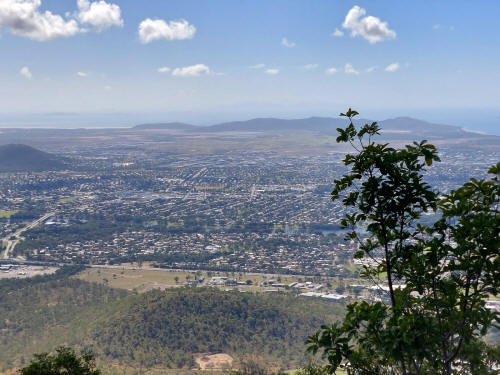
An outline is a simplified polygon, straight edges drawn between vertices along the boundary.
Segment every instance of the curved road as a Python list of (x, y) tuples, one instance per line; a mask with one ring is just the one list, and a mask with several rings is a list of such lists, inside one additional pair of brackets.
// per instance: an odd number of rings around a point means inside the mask
[[(31, 229), (35, 227), (56, 213), (51, 212), (46, 214), (40, 218), (32, 222), (23, 228), (20, 229), (14, 233), (3, 239), (3, 241), (7, 243), (6, 249), (3, 255), (3, 259), (10, 259), (14, 249), (17, 244), (21, 239), (21, 234), (27, 230)], [(9, 238), (13, 237), (16, 239), (12, 240)]]

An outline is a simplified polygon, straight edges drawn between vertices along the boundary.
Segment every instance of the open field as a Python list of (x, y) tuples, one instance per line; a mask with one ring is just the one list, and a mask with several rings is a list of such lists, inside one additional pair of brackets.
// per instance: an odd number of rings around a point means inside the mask
[[(238, 289), (248, 291), (264, 291), (276, 288), (268, 284), (272, 283), (288, 284), (300, 281), (305, 281), (305, 279), (297, 276), (278, 276), (251, 274), (215, 272), (197, 271), (199, 272), (162, 269), (130, 269), (130, 264), (126, 264), (123, 269), (115, 268), (111, 269), (103, 268), (89, 268), (74, 276), (82, 280), (104, 284), (114, 288), (133, 290), (140, 292), (144, 292), (153, 289), (160, 289), (173, 288), (182, 286), (186, 281), (203, 280), (202, 285), (206, 285), (208, 280), (213, 276), (228, 276), (236, 278), (238, 282), (245, 283), (245, 285), (238, 285)], [(221, 289), (232, 288), (229, 286), (220, 286)], [(248, 280), (252, 281), (247, 285)]]
[(11, 210), (0, 210), (0, 218), (9, 218), (13, 215), (17, 213), (19, 211)]

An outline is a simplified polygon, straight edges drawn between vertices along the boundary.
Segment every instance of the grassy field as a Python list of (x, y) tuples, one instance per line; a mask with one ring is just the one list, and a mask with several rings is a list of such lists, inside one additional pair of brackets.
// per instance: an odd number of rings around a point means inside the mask
[(0, 218), (9, 218), (13, 215), (17, 213), (18, 211), (1, 210), (0, 211)]
[(74, 201), (75, 201), (75, 197), (64, 197), (59, 200), (60, 203), (70, 203)]
[[(142, 292), (150, 290), (152, 288), (173, 288), (182, 286), (187, 280), (191, 281), (202, 278), (206, 281), (213, 276), (228, 276), (236, 278), (240, 282), (247, 283), (248, 280), (252, 281), (250, 285), (239, 285), (238, 289), (249, 291), (264, 291), (268, 289), (276, 289), (270, 285), (264, 285), (264, 282), (269, 282), (270, 278), (263, 275), (253, 275), (238, 273), (213, 272), (209, 273), (204, 271), (194, 272), (171, 270), (132, 269), (121, 269), (89, 268), (74, 276), (82, 280), (104, 284), (114, 288), (118, 288)], [(274, 278), (275, 282), (286, 284), (299, 281), (306, 281), (302, 278), (293, 276), (280, 276), (279, 280)], [(229, 287), (224, 286), (220, 289), (225, 289)]]

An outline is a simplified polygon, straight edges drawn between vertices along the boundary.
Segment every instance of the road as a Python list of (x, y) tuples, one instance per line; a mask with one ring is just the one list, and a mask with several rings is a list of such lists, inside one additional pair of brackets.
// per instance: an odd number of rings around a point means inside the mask
[[(3, 259), (10, 259), (15, 247), (21, 239), (21, 234), (27, 230), (31, 229), (35, 227), (50, 217), (54, 215), (54, 213), (50, 212), (41, 217), (15, 232), (15, 233), (10, 235), (2, 240), (7, 243), (6, 249), (3, 255)], [(16, 239), (11, 240), (12, 236)]]

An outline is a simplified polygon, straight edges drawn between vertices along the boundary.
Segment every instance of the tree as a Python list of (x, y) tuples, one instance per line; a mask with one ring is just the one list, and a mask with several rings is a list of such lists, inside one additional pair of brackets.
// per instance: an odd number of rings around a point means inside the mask
[(61, 374), (74, 375), (99, 375), (101, 374), (100, 370), (96, 368), (94, 356), (89, 352), (84, 353), (79, 357), (71, 348), (63, 347), (59, 347), (54, 355), (46, 353), (36, 354), (34, 355), (35, 359), (27, 366), (19, 370), (20, 375), (57, 375)]
[[(343, 161), (349, 172), (337, 181), (331, 194), (333, 200), (341, 199), (348, 212), (342, 221), (342, 226), (349, 229), (346, 238), (359, 242), (355, 258), (369, 258), (377, 266), (365, 266), (361, 275), (370, 279), (375, 285), (381, 286), (381, 276), (387, 285), (381, 291), (387, 291), (385, 301), (373, 303), (358, 302), (348, 305), (344, 322), (325, 326), (307, 340), (308, 350), (314, 353), (321, 351), (328, 361), (327, 370), (333, 374), (340, 366), (350, 374), (366, 375), (371, 374), (420, 374), (493, 374), (492, 366), (478, 366), (478, 358), (487, 358), (498, 363), (498, 350), (487, 346), (481, 339), (493, 325), (498, 327), (499, 316), (485, 307), (488, 296), (498, 294), (500, 285), (500, 186), (498, 181), (500, 163), (490, 169), (491, 179), (472, 180), (447, 195), (434, 191), (424, 180), (425, 169), (439, 160), (436, 148), (424, 141), (398, 149), (372, 141), (381, 131), (376, 122), (362, 126), (358, 131), (352, 121), (358, 113), (350, 109), (344, 115), (350, 120), (346, 129), (339, 129), (338, 142), (350, 143), (356, 153), (347, 155)], [(424, 225), (421, 216), (430, 213), (437, 217), (434, 223)], [(362, 226), (366, 226), (366, 234), (358, 230)]]

